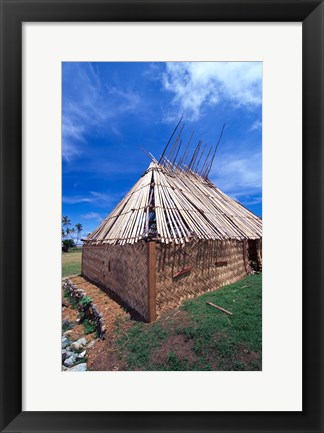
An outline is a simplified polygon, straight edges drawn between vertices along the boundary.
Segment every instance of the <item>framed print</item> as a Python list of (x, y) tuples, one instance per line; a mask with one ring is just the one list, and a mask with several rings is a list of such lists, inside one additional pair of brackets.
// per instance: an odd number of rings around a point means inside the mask
[(1, 1), (1, 103), (1, 290), (2, 326), (1, 351), (1, 431), (267, 431), (322, 432), (323, 364), (322, 242), (323, 88), (323, 1), (272, 2), (154, 2), (69, 1), (15, 2)]

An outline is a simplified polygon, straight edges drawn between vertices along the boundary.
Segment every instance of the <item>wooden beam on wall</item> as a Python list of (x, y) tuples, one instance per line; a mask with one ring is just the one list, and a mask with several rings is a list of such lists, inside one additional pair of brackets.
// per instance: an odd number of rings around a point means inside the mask
[(149, 241), (148, 244), (148, 316), (147, 318), (149, 323), (150, 323), (156, 320), (156, 245), (155, 241)]

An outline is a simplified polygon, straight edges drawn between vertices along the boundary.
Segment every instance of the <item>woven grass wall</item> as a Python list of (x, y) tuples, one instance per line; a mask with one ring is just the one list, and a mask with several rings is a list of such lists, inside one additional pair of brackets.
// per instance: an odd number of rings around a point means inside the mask
[[(192, 298), (234, 282), (242, 278), (250, 269), (248, 258), (248, 246), (246, 242), (231, 240), (224, 241), (210, 240), (198, 240), (183, 244), (168, 244), (156, 243), (156, 313), (158, 317), (164, 312), (179, 306), (184, 300)], [(82, 274), (91, 281), (113, 292), (130, 307), (137, 311), (145, 320), (149, 319), (148, 304), (148, 244), (144, 241), (133, 244), (117, 245), (83, 245)], [(257, 251), (260, 255), (260, 242)]]
[(156, 244), (157, 265), (156, 286), (156, 308), (157, 316), (166, 311), (176, 307), (181, 304), (184, 300), (192, 298), (209, 291), (212, 291), (222, 286), (235, 282), (244, 276), (249, 269), (246, 257), (246, 244), (241, 241), (232, 240), (222, 241), (209, 241), (200, 240), (183, 245), (167, 244)]
[(143, 242), (139, 242), (135, 244), (115, 245), (83, 245), (82, 270), (82, 275), (94, 282), (113, 292), (130, 307), (135, 310), (147, 320), (148, 308), (148, 298), (147, 253), (147, 243)]

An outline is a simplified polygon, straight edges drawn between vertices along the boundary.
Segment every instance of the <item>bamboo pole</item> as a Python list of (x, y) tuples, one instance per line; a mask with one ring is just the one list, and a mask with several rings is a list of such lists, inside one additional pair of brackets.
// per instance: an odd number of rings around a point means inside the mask
[[(151, 211), (155, 213), (156, 227), (163, 243), (188, 241), (193, 235), (203, 239), (259, 239), (262, 235), (262, 221), (243, 206), (222, 192), (207, 179), (204, 179), (197, 173), (205, 147), (201, 153), (199, 149), (200, 143), (191, 159), (191, 168), (187, 167), (186, 173), (180, 166), (181, 160), (176, 164), (177, 155), (169, 167), (163, 167), (155, 163), (151, 163), (147, 171), (107, 217), (87, 239), (87, 244), (114, 243), (134, 243), (148, 235), (149, 229), (149, 217)], [(154, 208), (152, 208), (152, 200), (154, 196)], [(204, 164), (200, 171), (204, 170)]]
[(173, 137), (181, 122), (183, 118), (183, 116), (182, 116), (179, 121), (172, 133), (168, 141), (167, 145), (166, 145), (162, 154), (158, 162), (159, 165), (163, 159), (163, 158), (168, 147)]
[(233, 315), (233, 313), (215, 304), (211, 302), (207, 302), (207, 304), (213, 306), (213, 307), (218, 309), (223, 312), (229, 315)]

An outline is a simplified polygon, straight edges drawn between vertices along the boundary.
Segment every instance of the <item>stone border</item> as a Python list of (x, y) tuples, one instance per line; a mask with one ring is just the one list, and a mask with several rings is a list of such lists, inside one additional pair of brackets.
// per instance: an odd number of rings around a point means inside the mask
[(98, 312), (95, 305), (91, 302), (83, 306), (79, 303), (83, 298), (87, 296), (87, 295), (83, 290), (72, 284), (72, 282), (67, 278), (63, 280), (62, 287), (64, 291), (67, 290), (71, 298), (75, 299), (78, 305), (77, 306), (78, 311), (84, 315), (84, 317), (94, 323), (97, 335), (102, 340), (106, 339), (104, 335), (106, 331), (105, 324), (102, 314)]

